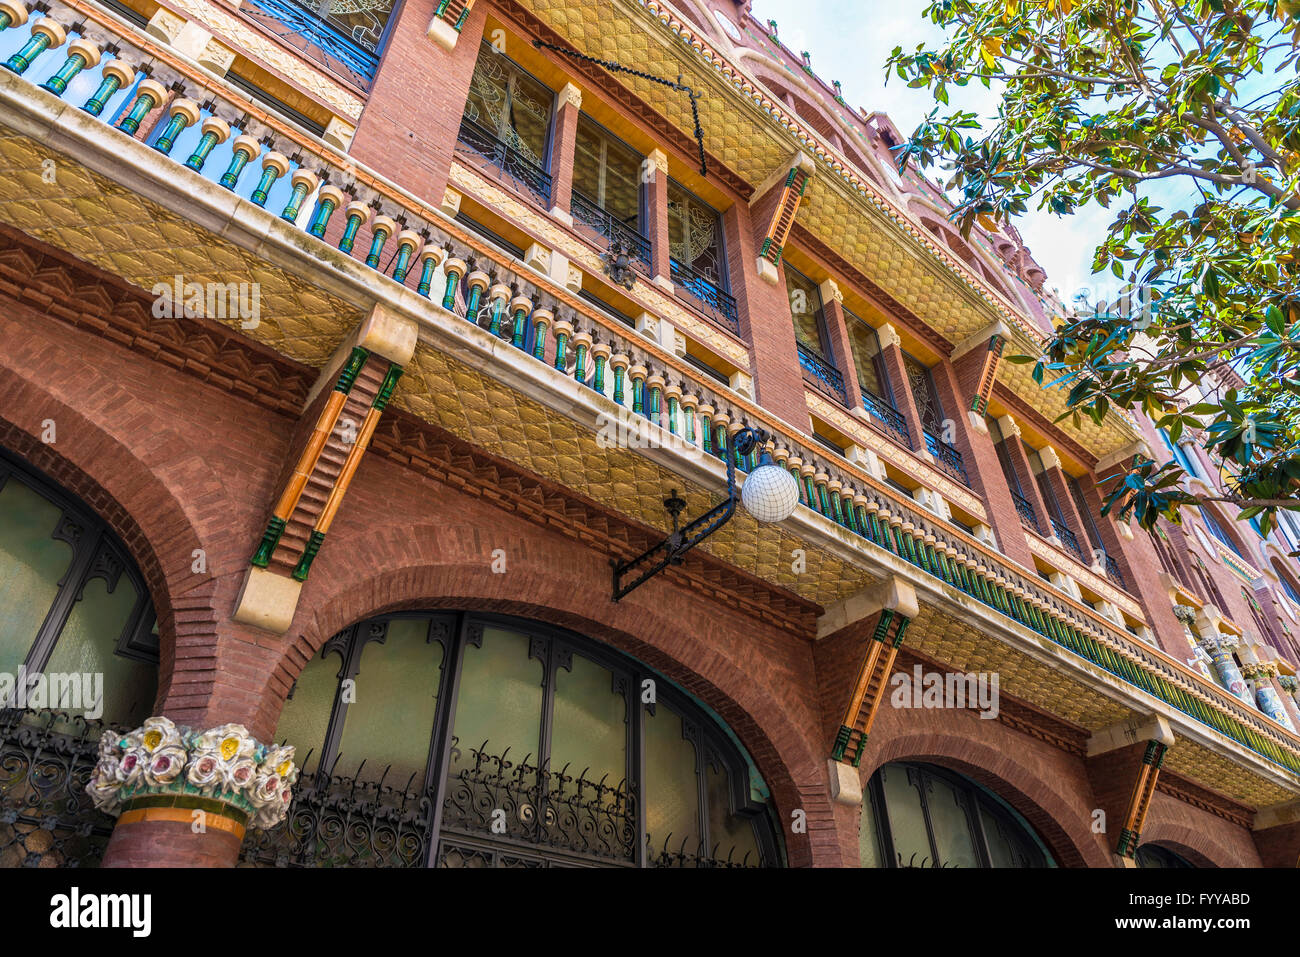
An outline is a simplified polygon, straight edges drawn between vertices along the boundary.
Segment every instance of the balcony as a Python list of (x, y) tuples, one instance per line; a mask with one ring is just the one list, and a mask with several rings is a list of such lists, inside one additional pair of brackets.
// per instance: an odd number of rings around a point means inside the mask
[(1053, 516), (1050, 521), (1052, 532), (1061, 542), (1065, 550), (1085, 565), (1091, 565), (1089, 558), (1085, 555), (1074, 532)]
[(571, 195), (570, 211), (574, 221), (582, 224), (608, 240), (621, 242), (632, 254), (634, 261), (633, 268), (648, 274), (651, 264), (651, 242), (633, 226), (618, 218), (575, 189)]
[(1106, 576), (1113, 583), (1122, 589), (1127, 589), (1126, 583), (1120, 570), (1118, 565), (1113, 557), (1103, 549), (1103, 565)]
[(1041, 527), (1038, 521), (1034, 507), (1028, 499), (1014, 489), (1009, 489), (1022, 523), (1025, 527), (1041, 534)]
[(964, 466), (962, 455), (955, 447), (943, 441), (937, 436), (928, 431), (923, 432), (926, 448), (935, 459), (940, 469), (966, 487), (970, 487), (969, 478)]
[(740, 334), (738, 311), (736, 300), (715, 282), (674, 258), (670, 258), (670, 277), (673, 283), (688, 293), (706, 308), (707, 312), (719, 325), (736, 335)]
[(909, 428), (903, 415), (888, 401), (864, 389), (861, 394), (863, 406), (878, 426), (907, 449), (912, 448)]
[(500, 138), (495, 133), (472, 120), (463, 117), (460, 123), (456, 153), (475, 156), (498, 171), (498, 178), (508, 178), (517, 189), (529, 193), (538, 204), (544, 208), (549, 206), (552, 190), (552, 178), (547, 172)]
[[(21, 77), (0, 70), (0, 122), (10, 133), (10, 158), (0, 172), (0, 199), (14, 229), (42, 234), (75, 255), (66, 235), (148, 219), (154, 228), (138, 243), (136, 231), (115, 230), (112, 267), (123, 281), (147, 288), (185, 254), (200, 268), (219, 257), (232, 281), (255, 276), (262, 282), (263, 312), (284, 319), (244, 331), (249, 340), (318, 367), (376, 304), (419, 326), (419, 342), (393, 406), (402, 414), (376, 435), (374, 452), (397, 460), (427, 422), (462, 442), (490, 449), (507, 447), (515, 476), (526, 476), (554, 451), (549, 434), (534, 440), (527, 425), (540, 420), (563, 432), (579, 454), (602, 460), (594, 426), (599, 417), (628, 406), (586, 387), (596, 374), (589, 351), (570, 351), (573, 362), (556, 362), (556, 330), (545, 329), (537, 348), (509, 342), (510, 327), (485, 329), (465, 316), (466, 304), (423, 283), (407, 246), (401, 274), (388, 276), (366, 262), (388, 262), (395, 238), (378, 233), (337, 235), (346, 211), (300, 209), (305, 190), (280, 181), (264, 209), (217, 186), (225, 163), (183, 165), (190, 146), (156, 149), (113, 128)], [(1131, 715), (1161, 712), (1189, 739), (1227, 758), (1203, 767), (1190, 756), (1181, 774), (1233, 794), (1278, 781), (1293, 785), (1300, 770), (1300, 739), (1175, 659), (1150, 646), (956, 526), (944, 522), (855, 463), (829, 459), (812, 437), (785, 424), (487, 243), (422, 198), (393, 185), (344, 154), (274, 119), (219, 80), (186, 65), (154, 60), (156, 78), (211, 97), (211, 110), (256, 139), (266, 137), (369, 207), (428, 234), (428, 245), (493, 273), (501, 286), (517, 285), (536, 307), (564, 311), (635, 365), (655, 367), (699, 402), (769, 431), (778, 463), (796, 456), (820, 466), (819, 479), (807, 476), (803, 506), (779, 527), (737, 523), (711, 540), (716, 569), (764, 575), (753, 557), (798, 543), (819, 559), (786, 586), (803, 602), (898, 575), (914, 583), (926, 611), (913, 624), (908, 643), (921, 650), (942, 644), (958, 622), (978, 621), (982, 659), (1003, 670), (1005, 691), (1050, 711), (1056, 693), (1012, 666), (1031, 654), (1098, 709)], [(658, 514), (664, 489), (685, 478), (701, 501), (723, 487), (722, 466), (704, 451), (703, 430), (687, 431), (679, 411), (675, 420), (663, 409), (655, 426), (682, 439), (622, 450), (648, 478), (626, 489), (575, 468), (550, 482), (568, 482), (612, 515)], [(463, 388), (477, 395), (515, 393), (535, 405), (539, 419), (527, 419), (515, 402), (501, 402), (474, 420), (437, 411), (465, 406)], [(53, 184), (19, 174), (45, 153), (56, 153), (71, 173)], [(149, 62), (149, 42), (134, 34), (119, 38), (124, 60)], [(296, 289), (319, 288), (325, 306), (303, 307)], [(806, 629), (807, 623), (789, 611), (790, 629)], [(487, 494), (498, 491), (487, 477), (475, 479)], [(755, 546), (736, 549), (740, 529)], [(286, 337), (290, 321), (305, 332)], [(611, 557), (627, 546), (612, 542)]]
[(296, 49), (331, 72), (361, 88), (368, 90), (375, 76), (379, 60), (377, 51), (350, 38), (350, 26), (332, 20), (327, 12), (324, 16), (292, 0), (244, 0), (241, 11), (269, 31), (287, 45)]
[(827, 359), (801, 343), (797, 343), (798, 356), (802, 370), (804, 381), (819, 391), (843, 405), (848, 403), (842, 375)]

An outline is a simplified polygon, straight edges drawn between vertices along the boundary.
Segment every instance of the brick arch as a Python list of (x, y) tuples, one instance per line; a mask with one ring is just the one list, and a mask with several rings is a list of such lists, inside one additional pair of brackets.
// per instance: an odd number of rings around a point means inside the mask
[[(834, 816), (818, 742), (815, 714), (791, 703), (778, 668), (769, 683), (747, 669), (745, 659), (718, 649), (721, 631), (743, 640), (742, 628), (688, 613), (694, 599), (678, 588), (676, 599), (664, 592), (673, 587), (656, 583), (643, 588), (644, 599), (614, 604), (604, 595), (573, 587), (574, 580), (590, 581), (547, 553), (510, 563), (508, 576), (491, 574), (484, 559), (459, 554), (453, 544), (440, 557), (421, 556), (405, 550), (385, 551), (395, 559), (390, 565), (361, 574), (340, 573), (335, 581), (322, 577), (309, 614), (302, 615), (265, 694), (276, 701), (277, 712), (298, 672), (329, 636), (351, 624), (382, 613), (413, 609), (485, 611), (518, 616), (569, 629), (633, 657), (666, 675), (711, 707), (741, 740), (770, 788), (780, 821), (789, 822), (794, 809), (804, 810), (809, 826), (804, 834), (783, 834), (790, 865), (839, 865), (840, 855), (833, 824)], [(459, 539), (458, 529), (437, 529), (453, 542)], [(659, 601), (648, 600), (658, 588)]]
[(1234, 862), (1234, 853), (1216, 841), (1208, 831), (1181, 822), (1152, 820), (1150, 815), (1144, 824), (1139, 845), (1158, 844), (1177, 854), (1199, 868), (1213, 868), (1243, 866), (1239, 859)]
[(1005, 750), (958, 732), (946, 734), (928, 730), (923, 733), (905, 733), (881, 742), (870, 752), (874, 763), (862, 773), (863, 787), (881, 766), (898, 761), (934, 764), (962, 774), (990, 790), (1009, 804), (1032, 825), (1059, 865), (1069, 867), (1110, 867), (1112, 862), (1089, 828), (1089, 815), (1078, 799), (1059, 790), (1053, 782), (1038, 774)]
[[(194, 549), (203, 549), (209, 557), (222, 553), (216, 536), (199, 533), (205, 523), (197, 512), (196, 499), (208, 501), (202, 512), (210, 517), (207, 526), (215, 531), (222, 529), (221, 515), (227, 514), (222, 488), (195, 489), (182, 482), (183, 463), (170, 463), (163, 452), (155, 463), (146, 462), (141, 445), (131, 446), (118, 435), (139, 434), (141, 411), (147, 408), (136, 400), (115, 405), (112, 399), (97, 406), (100, 415), (82, 414), (91, 408), (81, 400), (71, 405), (49, 387), (30, 380), (11, 368), (0, 367), (0, 390), (7, 398), (0, 410), (0, 443), (86, 503), (121, 540), (145, 581), (158, 618), (160, 657), (155, 714), (170, 694), (177, 649), (177, 621), (183, 618), (187, 634), (215, 632), (217, 621), (215, 601), (220, 580), (210, 566), (208, 578), (193, 574)], [(39, 437), (45, 419), (53, 419), (56, 429), (55, 443), (43, 443)], [(169, 430), (152, 414), (147, 428), (155, 437)]]

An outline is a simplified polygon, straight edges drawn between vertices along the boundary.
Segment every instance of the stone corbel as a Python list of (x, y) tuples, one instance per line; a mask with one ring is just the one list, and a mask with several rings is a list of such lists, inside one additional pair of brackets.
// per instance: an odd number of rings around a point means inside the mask
[(454, 50), (465, 22), (474, 4), (474, 0), (438, 0), (433, 16), (425, 34), (440, 47), (448, 52)]

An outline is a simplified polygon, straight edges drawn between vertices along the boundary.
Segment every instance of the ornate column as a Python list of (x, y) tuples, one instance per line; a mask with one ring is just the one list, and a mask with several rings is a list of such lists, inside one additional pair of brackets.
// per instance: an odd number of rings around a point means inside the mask
[(1237, 638), (1215, 630), (1211, 635), (1202, 628), (1201, 643), (1209, 657), (1220, 683), (1234, 696), (1253, 706), (1255, 703), (1243, 676), (1234, 659), (1232, 653), (1237, 645)]
[(1239, 653), (1243, 663), (1240, 673), (1253, 686), (1255, 701), (1260, 711), (1290, 730), (1295, 731), (1294, 725), (1273, 682), (1279, 673), (1276, 663), (1272, 661), (1261, 661), (1250, 646), (1243, 642), (1239, 647)]
[(568, 83), (557, 93), (554, 126), (549, 164), (552, 180), (550, 214), (572, 226), (572, 220), (570, 209), (576, 141), (576, 133), (583, 94), (574, 84)]
[(141, 727), (128, 731), (106, 730), (101, 738), (97, 767), (86, 790), (97, 808), (118, 818), (103, 859), (104, 867), (165, 866), (234, 866), (247, 828), (273, 828), (284, 820), (299, 772), (293, 746), (259, 743), (243, 725), (233, 723), (203, 731), (177, 725), (165, 717), (150, 717)]

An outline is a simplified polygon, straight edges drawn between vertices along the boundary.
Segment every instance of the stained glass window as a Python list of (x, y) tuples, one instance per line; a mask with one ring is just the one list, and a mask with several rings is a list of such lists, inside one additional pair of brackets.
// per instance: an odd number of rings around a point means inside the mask
[(672, 259), (696, 272), (726, 291), (727, 283), (723, 254), (721, 217), (715, 210), (671, 179), (668, 183), (667, 198), (670, 254)]
[(550, 89), (517, 66), (514, 62), (484, 42), (475, 67), (464, 111), (464, 118), (478, 125), (535, 166), (544, 170), (548, 168), (547, 150), (554, 95)]

